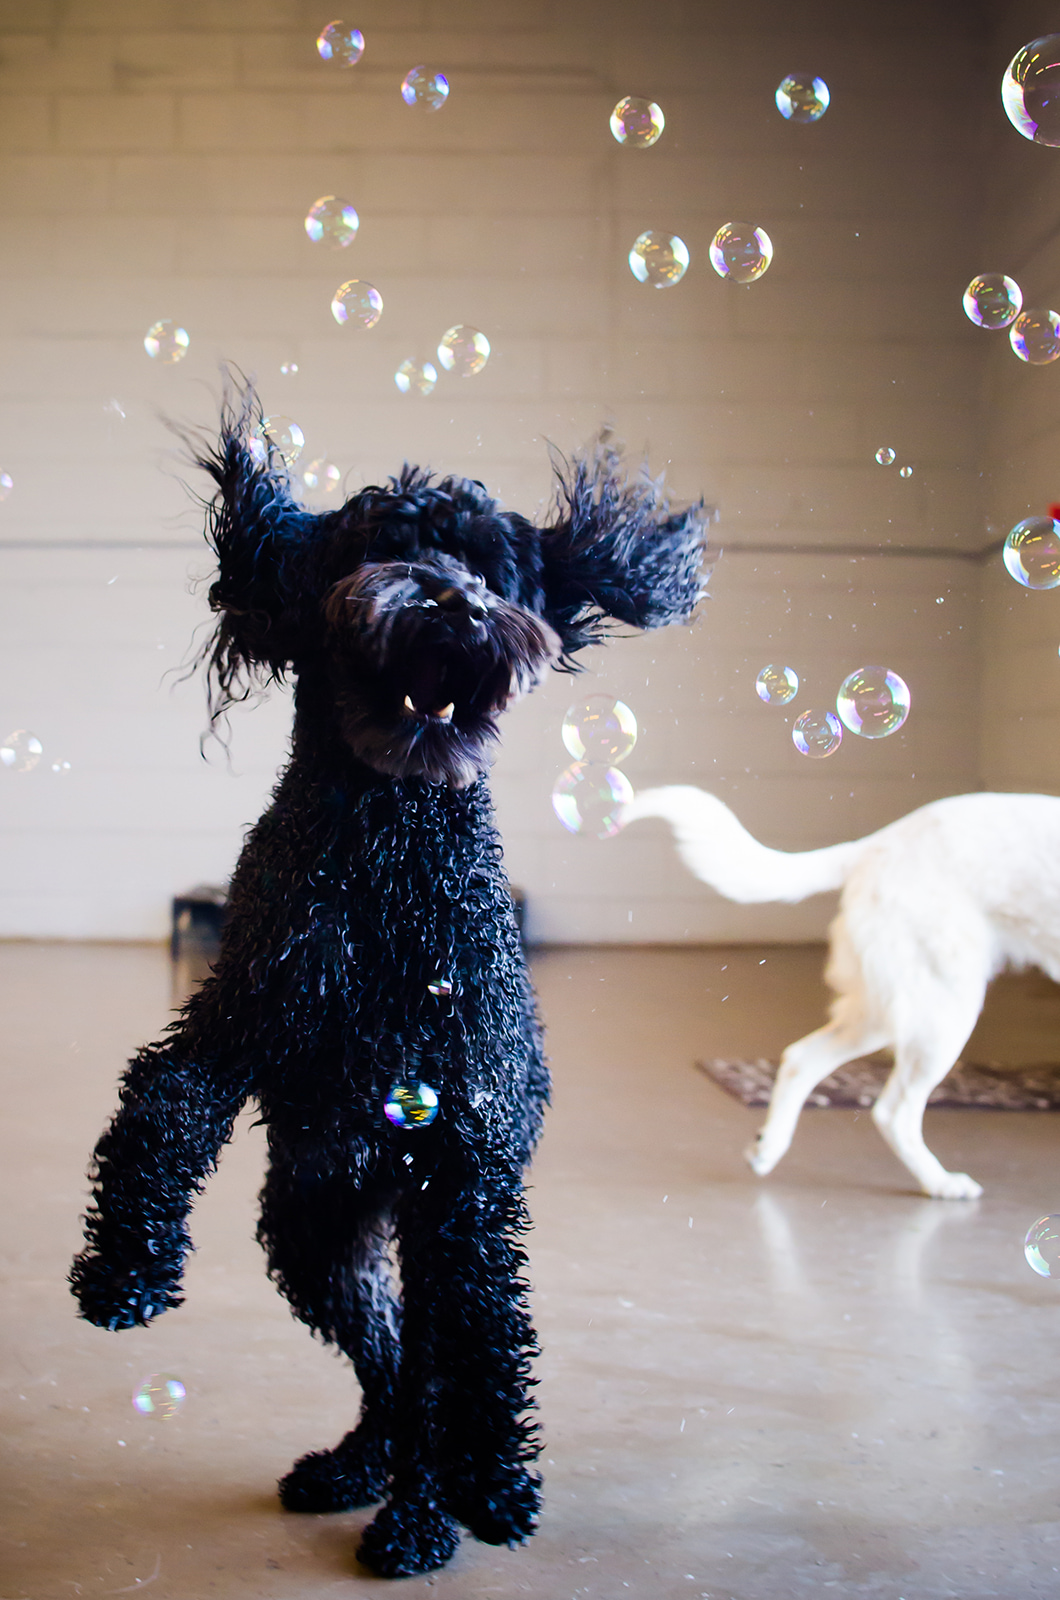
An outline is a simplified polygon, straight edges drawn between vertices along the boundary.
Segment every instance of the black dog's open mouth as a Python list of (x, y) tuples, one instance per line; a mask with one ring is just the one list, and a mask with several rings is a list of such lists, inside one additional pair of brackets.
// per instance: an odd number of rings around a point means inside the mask
[(507, 667), (494, 662), (487, 666), (476, 665), (473, 659), (439, 659), (434, 656), (424, 655), (405, 664), (399, 680), (405, 690), (399, 714), (404, 718), (442, 727), (455, 723), (458, 727), (470, 715), (476, 720), (498, 714), (505, 709), (514, 692), (511, 672)]

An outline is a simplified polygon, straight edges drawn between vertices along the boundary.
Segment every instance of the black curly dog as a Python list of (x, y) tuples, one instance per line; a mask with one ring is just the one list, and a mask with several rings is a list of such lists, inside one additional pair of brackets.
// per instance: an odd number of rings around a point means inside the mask
[[(318, 1512), (386, 1502), (364, 1533), (358, 1556), (380, 1575), (424, 1573), (447, 1562), (464, 1526), (486, 1543), (519, 1543), (534, 1531), (540, 1498), (529, 1366), (536, 1344), (526, 1305), (523, 1178), (550, 1090), (533, 994), (519, 943), (484, 771), (499, 712), (617, 622), (648, 629), (689, 617), (698, 598), (706, 516), (701, 506), (672, 515), (656, 483), (623, 481), (607, 448), (560, 473), (556, 520), (542, 529), (491, 501), (481, 484), (405, 468), (386, 488), (368, 487), (331, 513), (312, 514), (297, 503), (281, 460), (247, 448), (260, 409), (251, 390), (225, 407), (219, 447), (196, 452), (218, 487), (206, 525), (220, 568), (209, 599), (220, 620), (205, 651), (214, 717), (269, 679), (297, 676), (291, 755), (270, 806), (249, 835), (235, 872), (219, 961), (162, 1041), (141, 1049), (123, 1078), (120, 1111), (96, 1147), (86, 1246), (70, 1276), (83, 1316), (103, 1328), (129, 1328), (179, 1304), (189, 1209), (250, 1096), (268, 1130), (269, 1161), (259, 1229), (272, 1277), (300, 1319), (351, 1357), (364, 1398), (358, 1424), (334, 1449), (304, 1456), (279, 1485), (286, 1508)], [(393, 1087), (421, 1084), (438, 1094), (436, 1119), (396, 1129), (383, 1112)], [(392, 1240), (400, 1275), (400, 1297), (393, 1292)]]

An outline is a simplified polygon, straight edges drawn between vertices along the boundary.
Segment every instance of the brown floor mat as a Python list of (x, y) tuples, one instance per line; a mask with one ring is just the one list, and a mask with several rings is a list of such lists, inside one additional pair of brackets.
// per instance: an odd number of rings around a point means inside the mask
[[(1006, 1068), (959, 1062), (929, 1097), (930, 1107), (981, 1107), (1006, 1110), (1060, 1110), (1060, 1063)], [(818, 1107), (868, 1107), (873, 1103), (890, 1069), (890, 1060), (855, 1059), (825, 1078), (808, 1097), (806, 1105)], [(723, 1088), (749, 1106), (767, 1106), (779, 1064), (762, 1059), (750, 1061), (714, 1059), (697, 1063), (698, 1067)]]

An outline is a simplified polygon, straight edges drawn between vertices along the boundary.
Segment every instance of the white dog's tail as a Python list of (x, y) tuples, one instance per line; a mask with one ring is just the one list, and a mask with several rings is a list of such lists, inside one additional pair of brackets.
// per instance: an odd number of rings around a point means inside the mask
[(867, 841), (857, 840), (799, 853), (782, 852), (762, 845), (743, 827), (726, 804), (712, 794), (690, 786), (673, 786), (642, 791), (623, 809), (623, 824), (649, 816), (661, 817), (672, 825), (681, 857), (691, 872), (727, 898), (742, 903), (777, 901), (796, 902), (816, 893), (839, 889)]

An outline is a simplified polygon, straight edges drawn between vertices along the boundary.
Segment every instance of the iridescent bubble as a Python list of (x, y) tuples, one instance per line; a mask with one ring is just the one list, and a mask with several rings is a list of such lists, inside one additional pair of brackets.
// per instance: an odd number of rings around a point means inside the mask
[(1018, 522), (1007, 535), (1002, 552), (1005, 566), (1010, 575), (1024, 587), (1035, 590), (1047, 590), (1060, 586), (1060, 522), (1050, 517), (1029, 517)]
[(899, 675), (888, 669), (877, 666), (865, 666), (854, 671), (843, 680), (837, 695), (836, 707), (843, 723), (852, 732), (869, 740), (887, 737), (902, 727), (909, 714), (911, 699), (909, 688)]
[(813, 759), (824, 759), (838, 749), (842, 741), (842, 727), (837, 717), (831, 712), (811, 711), (804, 712), (795, 722), (792, 729), (792, 739), (797, 750), (802, 754)]
[(66, 760), (51, 763), (51, 771), (58, 775), (64, 775), (71, 770), (71, 763)]
[(893, 464), (895, 457), (895, 451), (889, 447), (880, 447), (875, 454), (875, 458), (878, 464), (886, 466)]
[(435, 1089), (429, 1085), (418, 1081), (394, 1082), (389, 1091), (384, 1106), (384, 1112), (388, 1120), (394, 1127), (402, 1129), (417, 1129), (429, 1126), (436, 1118), (439, 1108), (439, 1098)]
[(741, 284), (753, 282), (762, 276), (770, 265), (773, 255), (773, 247), (770, 239), (764, 230), (742, 222), (731, 222), (722, 226), (715, 235), (709, 250), (710, 259), (715, 271), (722, 277)]
[(335, 20), (325, 26), (316, 40), (318, 52), (322, 60), (340, 68), (347, 68), (357, 64), (363, 54), (365, 42), (361, 31), (341, 20)]
[(1036, 308), (1022, 312), (1010, 326), (1009, 335), (1011, 347), (1020, 359), (1031, 364), (1047, 364), (1057, 359), (1060, 354), (1060, 316), (1053, 310)]
[(765, 703), (783, 705), (789, 703), (798, 692), (799, 682), (797, 673), (791, 667), (768, 665), (758, 673), (755, 682), (757, 696)]
[(288, 376), (297, 375), (299, 371), (299, 367), (297, 363), (292, 361), (288, 361), (280, 364), (280, 371), (281, 375)]
[(186, 356), (190, 343), (190, 338), (187, 331), (170, 320), (160, 320), (151, 326), (144, 338), (144, 347), (150, 357), (158, 360), (163, 364), (175, 364)]
[(0, 765), (9, 770), (20, 773), (32, 770), (38, 763), (43, 753), (43, 747), (37, 736), (25, 729), (18, 729), (9, 734), (0, 745)]
[(993, 329), (1009, 326), (1020, 312), (1023, 301), (1022, 291), (1017, 283), (1005, 274), (978, 274), (968, 285), (963, 296), (963, 308), (969, 319), (978, 326)]
[(638, 281), (659, 288), (674, 285), (682, 279), (690, 263), (690, 254), (684, 241), (661, 230), (647, 230), (636, 239), (629, 253), (628, 260), (631, 272)]
[(1028, 140), (1054, 147), (1060, 146), (1060, 34), (1051, 34), (1034, 40), (1017, 52), (1004, 74), (1001, 93), (1004, 110), (1015, 128)]
[(168, 1373), (157, 1373), (145, 1378), (133, 1396), (133, 1406), (140, 1415), (167, 1420), (174, 1416), (180, 1409), (186, 1397), (186, 1387), (180, 1379)]
[(907, 464), (902, 466), (899, 470), (899, 476), (906, 480), (913, 475), (913, 467)]
[(347, 248), (356, 237), (359, 227), (359, 216), (352, 204), (340, 196), (326, 195), (316, 200), (307, 213), (304, 224), (307, 235), (314, 243), (322, 242), (328, 247), (336, 249)]
[(438, 381), (438, 373), (432, 362), (426, 361), (421, 363), (408, 360), (401, 363), (394, 376), (394, 381), (400, 392), (406, 394), (414, 390), (421, 395), (426, 396), (432, 393)]
[(103, 408), (104, 413), (111, 421), (124, 421), (127, 417), (127, 409), (118, 398), (113, 398), (104, 403)]
[(427, 983), (428, 992), (435, 997), (451, 997), (453, 987), (450, 980), (441, 976), (437, 976)]
[(636, 148), (648, 148), (657, 142), (665, 127), (665, 119), (661, 108), (653, 102), (642, 97), (628, 96), (618, 102), (611, 114), (610, 127), (613, 135), (618, 143)]
[(795, 73), (787, 76), (782, 80), (775, 93), (776, 106), (785, 119), (801, 123), (818, 122), (830, 105), (830, 92), (824, 80), (810, 73)]
[(261, 464), (266, 463), (270, 450), (279, 454), (287, 466), (292, 466), (304, 450), (305, 440), (302, 430), (290, 417), (280, 415), (266, 417), (256, 426), (249, 442), (250, 454)]
[(605, 838), (615, 836), (621, 829), (620, 815), (622, 809), (633, 797), (632, 785), (619, 769), (586, 762), (576, 762), (566, 769), (557, 780), (552, 793), (553, 808), (559, 820), (570, 832)]
[(487, 336), (471, 325), (454, 325), (444, 333), (437, 349), (438, 360), (443, 369), (464, 377), (476, 375), (483, 369), (489, 359), (491, 348)]
[(326, 457), (318, 457), (303, 466), (300, 475), (303, 485), (308, 493), (319, 498), (331, 497), (339, 488), (341, 481), (341, 472), (337, 465)]
[(443, 73), (425, 65), (418, 65), (408, 72), (402, 82), (400, 93), (406, 105), (430, 112), (436, 111), (444, 105), (449, 94), (449, 82)]
[(623, 761), (634, 748), (638, 732), (636, 716), (624, 702), (600, 694), (590, 696), (572, 705), (566, 712), (561, 731), (563, 742), (567, 750), (577, 761), (609, 765)]
[(382, 315), (383, 303), (380, 293), (373, 285), (363, 280), (354, 279), (343, 283), (336, 291), (331, 303), (332, 315), (339, 324), (356, 326), (368, 329), (376, 325)]
[(1060, 1215), (1045, 1215), (1032, 1224), (1025, 1237), (1024, 1250), (1027, 1261), (1034, 1271), (1044, 1277), (1060, 1276)]
[(9, 473), (5, 471), (0, 471), (0, 501), (5, 500), (13, 489), (13, 479)]

